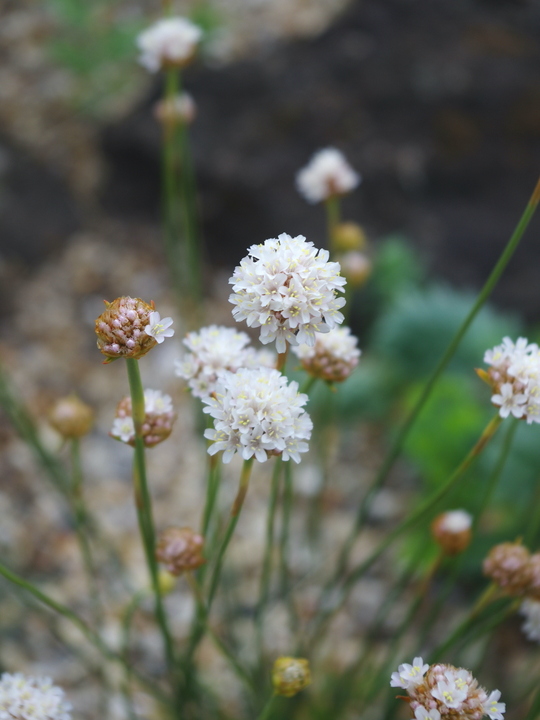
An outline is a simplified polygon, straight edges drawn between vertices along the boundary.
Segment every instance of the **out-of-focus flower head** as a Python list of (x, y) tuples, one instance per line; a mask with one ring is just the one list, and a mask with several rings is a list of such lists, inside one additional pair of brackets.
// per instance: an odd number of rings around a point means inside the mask
[[(176, 415), (173, 409), (171, 397), (156, 390), (146, 389), (144, 393), (145, 407), (145, 418), (142, 427), (142, 433), (145, 446), (152, 447), (167, 439), (171, 434)], [(135, 428), (132, 416), (132, 399), (128, 396), (121, 400), (117, 407), (115, 419), (110, 434), (114, 438), (132, 446), (135, 446)]]
[(324, 201), (332, 197), (347, 194), (357, 187), (361, 180), (361, 176), (351, 167), (343, 154), (335, 148), (329, 147), (316, 152), (307, 165), (298, 172), (296, 178), (296, 184), (299, 191), (309, 203), (315, 203)]
[(431, 527), (432, 534), (435, 540), (447, 555), (456, 555), (463, 551), (469, 546), (472, 536), (472, 516), (464, 510), (454, 510), (439, 514), (434, 520)]
[(525, 418), (528, 424), (540, 422), (540, 350), (537, 344), (531, 343), (525, 338), (520, 338), (514, 343), (510, 338), (504, 337), (502, 344), (485, 352), (484, 361), (489, 367), (487, 371), (481, 370), (477, 371), (481, 378), (490, 384), (494, 392), (491, 398), (491, 402), (498, 407), (500, 416), (505, 418), (511, 415), (516, 418)]
[(308, 659), (288, 657), (280, 657), (274, 663), (272, 675), (272, 681), (275, 693), (287, 697), (291, 697), (295, 695), (306, 687), (311, 683), (311, 676), (309, 663)]
[(189, 124), (193, 122), (196, 116), (196, 105), (192, 96), (187, 91), (170, 98), (166, 98), (155, 104), (154, 111), (154, 115), (158, 121), (167, 127), (175, 127), (180, 123)]
[(59, 434), (68, 439), (80, 438), (89, 433), (92, 427), (94, 419), (94, 413), (91, 407), (78, 398), (73, 394), (56, 401), (49, 414), (49, 421), (51, 425)]
[(497, 689), (489, 694), (479, 684), (468, 670), (444, 664), (426, 665), (421, 657), (414, 658), (413, 665), (404, 664), (399, 666), (398, 671), (393, 673), (390, 682), (391, 686), (406, 689), (410, 699), (409, 704), (416, 720), (438, 720), (442, 717), (454, 720), (479, 720), (486, 715), (492, 720), (503, 720), (505, 704), (499, 702), (501, 693)]
[(341, 382), (347, 379), (358, 364), (361, 353), (357, 346), (357, 338), (351, 334), (348, 327), (335, 328), (326, 334), (317, 335), (314, 346), (302, 345), (292, 348), (294, 352), (300, 360), (303, 368), (313, 376), (329, 382)]
[(522, 603), (520, 607), (520, 613), (524, 616), (525, 620), (522, 629), (529, 640), (540, 643), (540, 601), (530, 598), (526, 598)]
[(336, 296), (347, 282), (340, 274), (339, 263), (329, 261), (329, 253), (325, 250), (318, 250), (302, 236), (293, 237), (282, 233), (277, 239), (269, 239), (263, 244), (250, 246), (247, 257), (242, 260), (229, 281), (234, 288), (229, 300), (235, 306), (232, 312), (237, 321), (245, 320), (250, 327), (261, 327), (260, 340), (264, 345), (275, 340), (278, 353), (284, 353), (288, 343), (314, 345), (316, 332), (325, 332), (343, 322), (343, 315), (339, 310), (345, 303), (344, 298)]
[(241, 368), (236, 373), (222, 372), (218, 380), (214, 396), (203, 398), (204, 411), (214, 417), (214, 429), (207, 429), (204, 436), (213, 442), (207, 451), (212, 455), (223, 450), (223, 462), (227, 463), (237, 451), (244, 460), (254, 457), (260, 462), (266, 461), (269, 455), (282, 455), (284, 461), (292, 458), (296, 463), (300, 462), (300, 453), (307, 452), (313, 424), (309, 416), (303, 409), (308, 400), (308, 395), (298, 393), (298, 383), (288, 381), (278, 370), (268, 368), (254, 369)]
[(182, 67), (188, 64), (195, 54), (198, 44), (202, 37), (202, 29), (184, 17), (169, 17), (171, 18), (160, 19), (147, 29), (139, 34), (137, 38), (137, 45), (140, 52), (139, 62), (149, 71), (153, 72), (170, 67)]
[(20, 673), (13, 674), (3, 673), (0, 679), (0, 718), (7, 720), (71, 720), (71, 704), (65, 701), (64, 691), (60, 688), (53, 685), (51, 679), (44, 677), (27, 677)]
[(176, 361), (176, 375), (186, 380), (194, 396), (202, 398), (214, 393), (219, 373), (224, 370), (235, 372), (242, 367), (247, 368), (274, 367), (276, 363), (275, 355), (265, 350), (258, 351), (249, 346), (250, 340), (247, 334), (225, 327), (213, 325), (188, 333), (182, 342), (190, 352), (181, 359)]
[(205, 539), (188, 527), (171, 527), (162, 532), (159, 536), (156, 546), (156, 559), (163, 564), (171, 575), (177, 576), (186, 571), (195, 570), (206, 562), (202, 554)]

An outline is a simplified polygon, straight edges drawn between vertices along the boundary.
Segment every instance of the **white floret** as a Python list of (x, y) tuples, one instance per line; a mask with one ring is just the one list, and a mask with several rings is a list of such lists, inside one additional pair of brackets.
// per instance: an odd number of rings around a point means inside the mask
[(140, 52), (139, 62), (150, 72), (155, 72), (167, 65), (181, 65), (192, 57), (202, 36), (202, 30), (196, 25), (183, 17), (174, 17), (159, 20), (146, 30), (139, 34), (136, 42)]
[(4, 673), (0, 679), (0, 718), (4, 719), (45, 720), (71, 720), (71, 705), (64, 698), (64, 692), (61, 688), (54, 686), (49, 678), (41, 678), (27, 677), (19, 673), (14, 674)]
[(360, 176), (350, 165), (342, 153), (335, 148), (331, 147), (316, 152), (307, 165), (298, 172), (296, 178), (296, 184), (299, 191), (309, 203), (321, 202), (335, 195), (345, 194), (357, 187), (361, 180)]
[(313, 424), (303, 408), (308, 399), (306, 395), (298, 393), (298, 384), (294, 382), (288, 383), (286, 378), (276, 370), (267, 368), (253, 369), (240, 368), (235, 374), (227, 371), (220, 373), (214, 396), (203, 398), (204, 411), (214, 417), (214, 429), (207, 429), (204, 436), (213, 442), (207, 451), (212, 455), (223, 450), (223, 462), (228, 463), (237, 451), (245, 461), (253, 457), (264, 463), (270, 454), (281, 454), (284, 460), (292, 459), (300, 463), (300, 453), (307, 452)]
[(314, 346), (316, 334), (326, 332), (342, 323), (344, 318), (340, 310), (345, 303), (344, 298), (336, 296), (347, 282), (340, 274), (339, 263), (329, 261), (329, 253), (325, 250), (318, 250), (302, 236), (292, 237), (284, 233), (276, 239), (269, 239), (264, 244), (251, 246), (230, 280), (234, 290), (229, 299), (235, 307), (232, 312), (237, 321), (245, 320), (250, 327), (260, 327), (260, 340), (264, 345), (275, 341), (278, 353), (285, 353), (288, 344), (295, 345), (302, 343)]
[(529, 640), (540, 643), (540, 601), (527, 598), (523, 601), (520, 608), (520, 613), (525, 617), (525, 622), (521, 628)]

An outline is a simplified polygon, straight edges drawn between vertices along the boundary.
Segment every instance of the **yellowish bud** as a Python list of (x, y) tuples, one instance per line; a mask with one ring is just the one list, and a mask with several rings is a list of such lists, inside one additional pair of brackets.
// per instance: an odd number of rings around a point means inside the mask
[(349, 251), (360, 250), (365, 248), (367, 244), (367, 240), (366, 235), (362, 227), (353, 222), (343, 222), (336, 225), (333, 231), (333, 241), (336, 251), (344, 253)]
[(164, 569), (160, 569), (158, 575), (158, 582), (161, 594), (166, 595), (170, 593), (175, 587), (177, 582), (177, 578), (166, 570)]
[(311, 683), (311, 675), (308, 659), (288, 657), (280, 657), (275, 661), (272, 676), (272, 680), (275, 693), (286, 697), (291, 697), (295, 695), (306, 687)]
[(49, 421), (52, 427), (61, 435), (65, 438), (71, 439), (81, 437), (89, 433), (92, 427), (94, 419), (94, 413), (91, 407), (87, 405), (75, 395), (72, 395), (59, 399), (52, 408), (49, 414)]

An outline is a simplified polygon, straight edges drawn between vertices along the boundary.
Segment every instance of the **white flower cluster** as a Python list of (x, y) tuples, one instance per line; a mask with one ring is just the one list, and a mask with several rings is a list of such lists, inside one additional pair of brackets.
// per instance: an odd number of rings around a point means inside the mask
[(196, 25), (183, 17), (173, 17), (159, 20), (146, 30), (139, 34), (137, 41), (137, 46), (141, 53), (139, 61), (149, 72), (155, 72), (168, 65), (181, 66), (191, 59), (202, 36), (202, 30)]
[(351, 167), (342, 153), (334, 147), (318, 150), (311, 159), (309, 163), (297, 173), (296, 180), (297, 188), (309, 203), (315, 203), (326, 200), (332, 196), (345, 194), (357, 187), (361, 180), (360, 175)]
[(522, 603), (520, 609), (520, 613), (525, 617), (525, 621), (522, 627), (522, 629), (529, 640), (540, 643), (540, 601), (529, 598), (526, 598)]
[(357, 338), (351, 334), (348, 327), (338, 327), (325, 334), (317, 335), (314, 346), (301, 345), (292, 349), (300, 360), (305, 370), (315, 376), (331, 382), (341, 382), (348, 378), (358, 364), (361, 353), (357, 346)]
[(470, 513), (464, 510), (458, 509), (459, 510), (448, 511), (440, 515), (440, 524), (439, 526), (441, 530), (450, 533), (461, 533), (471, 529), (473, 519)]
[(405, 689), (410, 697), (410, 706), (417, 720), (459, 720), (477, 720), (487, 715), (491, 720), (502, 720), (506, 708), (504, 703), (500, 703), (500, 691), (496, 690), (488, 695), (468, 670), (448, 665), (438, 664), (430, 666), (424, 663), (421, 656), (413, 659), (413, 664), (403, 664), (392, 674), (390, 686)]
[[(145, 445), (150, 447), (166, 439), (170, 434), (176, 416), (174, 412), (171, 397), (157, 390), (148, 389), (144, 390), (145, 409), (145, 420), (142, 429)], [(132, 416), (132, 406), (130, 397), (126, 397), (119, 403), (110, 433), (112, 437), (128, 444), (133, 444), (135, 440), (135, 428)]]
[(253, 347), (248, 347), (250, 339), (246, 333), (221, 326), (212, 325), (203, 328), (197, 332), (189, 332), (182, 342), (191, 352), (181, 359), (175, 362), (176, 370), (176, 375), (186, 380), (194, 396), (201, 398), (205, 397), (214, 392), (219, 373), (224, 370), (235, 372), (241, 367), (245, 368), (274, 367), (276, 363), (276, 358), (274, 354), (266, 350), (256, 351)]
[(339, 310), (345, 303), (344, 298), (336, 296), (347, 282), (340, 274), (339, 263), (329, 261), (329, 253), (325, 250), (318, 250), (302, 236), (293, 237), (282, 233), (277, 239), (269, 239), (263, 244), (250, 246), (247, 257), (242, 260), (229, 281), (233, 286), (233, 293), (228, 300), (235, 306), (232, 312), (237, 321), (246, 320), (249, 327), (261, 327), (260, 340), (264, 345), (275, 340), (278, 353), (284, 353), (288, 342), (292, 345), (303, 343), (314, 346), (316, 332), (325, 332), (343, 322), (343, 315)]
[(529, 344), (527, 338), (519, 338), (515, 344), (510, 338), (505, 337), (502, 344), (485, 353), (484, 362), (490, 366), (486, 374), (486, 378), (496, 392), (491, 398), (492, 403), (500, 408), (499, 413), (501, 417), (505, 418), (511, 415), (517, 418), (525, 418), (528, 424), (540, 422), (540, 350), (537, 344)]
[(214, 417), (214, 429), (205, 430), (205, 437), (213, 442), (208, 451), (211, 455), (224, 450), (223, 463), (229, 462), (235, 453), (239, 452), (244, 460), (254, 457), (260, 462), (266, 461), (269, 455), (282, 455), (284, 461), (292, 458), (296, 463), (300, 462), (300, 453), (307, 452), (313, 424), (309, 416), (303, 409), (308, 400), (308, 395), (298, 393), (298, 384), (294, 382), (288, 383), (286, 377), (276, 370), (267, 368), (255, 369), (240, 368), (236, 373), (226, 372), (221, 373), (216, 386), (215, 397), (203, 397), (204, 411)]
[(27, 677), (19, 673), (13, 674), (3, 673), (0, 679), (0, 719), (5, 720), (71, 720), (71, 705), (64, 700), (64, 692), (61, 688), (54, 686), (49, 678), (39, 678)]

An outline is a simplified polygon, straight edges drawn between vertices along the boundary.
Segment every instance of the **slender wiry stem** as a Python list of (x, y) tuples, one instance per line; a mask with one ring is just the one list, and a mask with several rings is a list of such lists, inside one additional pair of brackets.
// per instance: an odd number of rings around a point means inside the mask
[(72, 479), (70, 496), (75, 520), (75, 526), (77, 538), (86, 573), (89, 590), (92, 601), (94, 620), (97, 626), (101, 625), (102, 617), (102, 612), (97, 581), (96, 567), (93, 556), (92, 550), (87, 533), (88, 525), (86, 519), (87, 515), (83, 493), (83, 476), (80, 455), (80, 438), (72, 438), (71, 443)]
[(266, 541), (261, 578), (259, 595), (259, 599), (256, 610), (257, 645), (258, 645), (259, 656), (262, 663), (263, 647), (263, 624), (265, 607), (268, 600), (272, 562), (272, 558), (274, 543), (274, 533), (275, 517), (280, 484), (282, 465), (282, 456), (280, 455), (275, 462), (272, 476), (266, 528)]
[(406, 439), (430, 396), (439, 379), (453, 357), (467, 331), (494, 289), (518, 246), (531, 220), (540, 201), (540, 179), (509, 241), (470, 310), (427, 382), (417, 401), (409, 413), (383, 461), (370, 489), (360, 504), (352, 529), (344, 544), (333, 574), (326, 587), (327, 592), (333, 588), (343, 574), (348, 564), (352, 548), (369, 514), (376, 495), (383, 485), (396, 460), (400, 455)]
[(269, 698), (262, 711), (256, 720), (267, 720), (271, 717), (272, 713), (275, 708), (275, 702), (278, 695), (274, 694)]
[(325, 201), (325, 205), (327, 220), (327, 228), (329, 248), (332, 259), (335, 259), (336, 250), (335, 243), (335, 230), (340, 221), (340, 200), (338, 196), (332, 196)]
[(280, 595), (286, 599), (291, 630), (293, 633), (298, 627), (298, 619), (294, 599), (290, 585), (289, 556), (290, 521), (292, 512), (294, 495), (293, 494), (293, 470), (291, 460), (285, 463), (284, 482), (284, 488), (282, 508), (282, 519), (280, 543)]
[(153, 519), (151, 498), (148, 487), (146, 475), (145, 449), (142, 433), (142, 428), (145, 418), (145, 407), (144, 394), (137, 360), (130, 358), (126, 358), (132, 405), (132, 414), (135, 430), (135, 446), (133, 479), (134, 483), (135, 501), (140, 530), (152, 586), (155, 598), (155, 616), (163, 638), (166, 658), (172, 686), (176, 688), (176, 670), (172, 636), (170, 632), (164, 608), (158, 574), (158, 567), (155, 552), (155, 533)]
[(438, 490), (395, 528), (363, 562), (349, 573), (343, 582), (339, 600), (325, 609), (325, 605), (328, 601), (328, 593), (323, 590), (318, 608), (322, 608), (314, 624), (313, 641), (321, 637), (323, 628), (329, 620), (343, 605), (350, 592), (356, 583), (376, 561), (395, 541), (400, 536), (430, 514), (440, 501), (450, 490), (454, 488), (465, 472), (482, 451), (493, 436), (503, 420), (498, 414), (490, 421), (477, 442), (462, 462)]
[[(120, 664), (125, 667), (126, 663), (124, 658), (112, 650), (92, 628), (82, 619), (66, 606), (47, 595), (34, 585), (18, 575), (0, 563), (0, 574), (16, 586), (21, 588), (29, 593), (42, 604), (62, 616), (77, 628), (83, 635), (101, 654), (105, 658)], [(151, 694), (166, 705), (170, 704), (169, 698), (150, 681), (139, 673), (136, 669), (132, 668), (131, 672)]]

